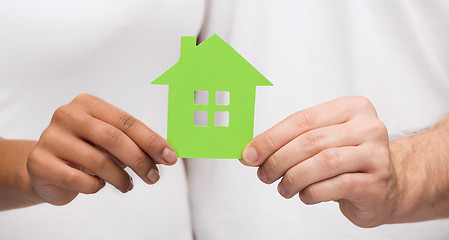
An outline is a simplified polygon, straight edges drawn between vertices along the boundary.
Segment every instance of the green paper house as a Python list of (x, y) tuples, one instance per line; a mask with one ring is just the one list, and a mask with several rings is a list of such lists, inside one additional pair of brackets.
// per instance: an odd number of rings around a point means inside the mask
[(180, 59), (177, 63), (151, 83), (169, 85), (167, 139), (177, 152), (179, 157), (186, 158), (213, 158), (236, 159), (241, 158), (242, 149), (253, 139), (255, 96), (256, 86), (273, 86), (270, 82), (229, 45), (216, 34), (196, 46), (196, 37), (181, 37), (181, 54)]

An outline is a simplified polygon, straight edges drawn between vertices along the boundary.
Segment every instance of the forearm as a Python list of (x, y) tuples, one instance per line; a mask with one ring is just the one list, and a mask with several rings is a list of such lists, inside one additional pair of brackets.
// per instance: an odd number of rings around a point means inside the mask
[(43, 201), (35, 192), (26, 168), (27, 158), (34, 146), (36, 142), (32, 141), (18, 140), (7, 140), (0, 138), (0, 210), (4, 210), (29, 206), (43, 202)]
[(393, 164), (398, 178), (398, 205), (391, 223), (423, 221), (426, 220), (449, 217), (449, 116), (432, 128), (424, 132), (414, 135), (401, 138), (390, 143)]

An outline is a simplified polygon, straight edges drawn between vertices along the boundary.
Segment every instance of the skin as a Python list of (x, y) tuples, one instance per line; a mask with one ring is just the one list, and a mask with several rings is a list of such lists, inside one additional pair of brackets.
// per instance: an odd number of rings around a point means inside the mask
[(248, 166), (258, 167), (257, 175), (262, 182), (271, 184), (280, 179), (277, 190), (283, 197), (290, 198), (296, 195), (306, 204), (316, 204), (321, 202), (338, 201), (341, 212), (354, 224), (361, 227), (373, 227), (388, 223), (412, 222), (440, 218), (449, 217), (449, 117), (427, 131), (390, 142), (386, 128), (378, 118), (375, 109), (369, 100), (363, 97), (343, 97), (293, 114), (265, 132), (255, 137), (244, 149), (242, 163)]
[(5, 167), (0, 168), (0, 210), (23, 207), (45, 202), (57, 205), (64, 205), (72, 201), (79, 193), (92, 194), (97, 192), (104, 187), (106, 182), (111, 184), (123, 193), (130, 191), (133, 187), (133, 180), (123, 168), (130, 167), (146, 184), (153, 184), (158, 181), (159, 175), (156, 164), (173, 165), (177, 160), (177, 156), (172, 146), (164, 139), (141, 122), (127, 113), (99, 98), (86, 94), (81, 94), (70, 103), (60, 107), (56, 110), (49, 126), (42, 134), (38, 142), (0, 139), (0, 165)]
[[(282, 196), (290, 198), (297, 194), (305, 204), (315, 204), (327, 201), (337, 201), (343, 214), (355, 224), (361, 227), (373, 227), (387, 223), (413, 222), (439, 218), (449, 217), (449, 117), (426, 131), (389, 142), (387, 131), (369, 100), (362, 97), (344, 97), (293, 114), (272, 128), (256, 137), (244, 150), (242, 163), (259, 168), (258, 175), (263, 182), (270, 184), (281, 178), (278, 189)], [(84, 94), (74, 99), (70, 104), (61, 107), (55, 112), (51, 124), (44, 132), (38, 142), (0, 139), (0, 210), (23, 207), (45, 202), (57, 205), (67, 204), (80, 193), (90, 194), (99, 191), (107, 181), (121, 191), (126, 192), (132, 189), (132, 181), (123, 168), (128, 165), (149, 185), (160, 179), (155, 164), (173, 165), (177, 159), (176, 154), (167, 142), (142, 123), (123, 111), (98, 98)]]

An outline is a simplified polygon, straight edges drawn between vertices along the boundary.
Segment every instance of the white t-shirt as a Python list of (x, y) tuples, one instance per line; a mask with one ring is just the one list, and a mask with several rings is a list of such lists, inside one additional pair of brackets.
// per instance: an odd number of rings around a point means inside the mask
[[(448, 73), (449, 7), (445, 0), (412, 1), (386, 0), (359, 1), (235, 0), (210, 1), (208, 5), (199, 0), (125, 0), (105, 1), (44, 0), (34, 1), (7, 0), (0, 2), (0, 137), (36, 139), (48, 124), (54, 110), (83, 91), (99, 96), (138, 117), (164, 137), (166, 130), (167, 86), (150, 86), (149, 82), (178, 61), (180, 35), (197, 35), (203, 22), (202, 39), (216, 32), (276, 85), (257, 89), (255, 133), (260, 133), (295, 111), (344, 95), (365, 95), (372, 100), (391, 134), (400, 134), (429, 126), (448, 113), (449, 88)], [(190, 239), (192, 226), (196, 239), (370, 239), (446, 239), (449, 235), (449, 220), (384, 226), (374, 229), (362, 229), (354, 226), (342, 216), (334, 202), (305, 207), (297, 198), (285, 200), (275, 191), (276, 184), (267, 186), (258, 180), (254, 169), (245, 167), (235, 160), (188, 159), (189, 192), (186, 188), (183, 164), (161, 169), (161, 181), (153, 186), (147, 186), (135, 177), (136, 186), (130, 193), (121, 194), (109, 186), (94, 195), (80, 195), (75, 201), (64, 207), (56, 207), (45, 204), (18, 210), (0, 212), (0, 239), (103, 239), (107, 238)]]
[[(371, 99), (377, 109), (380, 119), (385, 122), (391, 136), (400, 135), (423, 129), (437, 122), (449, 113), (449, 0), (375, 0), (369, 1), (299, 0), (230, 0), (226, 1), (212, 0), (208, 7), (205, 23), (201, 35), (203, 39), (215, 33), (221, 36), (273, 83), (274, 87), (258, 87), (256, 96), (255, 133), (259, 134), (296, 111), (345, 95), (362, 95)], [(324, 203), (312, 206), (304, 206), (297, 197), (285, 201), (276, 190), (277, 183), (268, 186), (257, 180), (256, 169), (245, 167), (236, 160), (189, 159), (187, 162), (192, 215), (194, 231), (198, 240), (223, 239), (449, 239), (449, 220), (443, 220), (409, 224), (387, 225), (372, 229), (361, 229), (349, 222), (340, 212), (337, 203)]]
[[(152, 86), (149, 83), (179, 59), (180, 35), (198, 35), (203, 19), (204, 0), (39, 0), (35, 1), (17, 0), (2, 0), (0, 4), (0, 136), (13, 139), (38, 139), (43, 130), (47, 127), (56, 108), (71, 101), (76, 95), (85, 92), (98, 96), (134, 115), (163, 136), (166, 134), (166, 90)], [(161, 180), (154, 186), (146, 185), (133, 173), (135, 187), (130, 193), (122, 194), (109, 184), (96, 195), (80, 195), (68, 205), (61, 207), (44, 204), (23, 209), (0, 212), (0, 240), (33, 239), (40, 240), (63, 239), (192, 239), (187, 188), (183, 165), (180, 161), (175, 167), (161, 167)]]

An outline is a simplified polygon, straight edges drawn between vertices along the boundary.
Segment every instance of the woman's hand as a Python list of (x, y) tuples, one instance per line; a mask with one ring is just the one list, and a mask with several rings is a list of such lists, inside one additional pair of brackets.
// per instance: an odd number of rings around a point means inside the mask
[(306, 204), (313, 204), (333, 200), (339, 202), (342, 213), (356, 225), (364, 227), (373, 227), (387, 222), (395, 210), (397, 198), (397, 180), (390, 156), (388, 134), (384, 125), (378, 118), (375, 110), (370, 101), (362, 97), (343, 97), (293, 114), (275, 126), (258, 136), (248, 144), (243, 152), (242, 164), (253, 166), (258, 166), (258, 177), (265, 183), (270, 184), (281, 178), (278, 188), (279, 193), (286, 198), (290, 198), (298, 193), (301, 200)]
[(48, 128), (44, 131), (28, 158), (27, 167), (34, 188), (38, 195), (51, 204), (62, 205), (69, 203), (80, 193), (91, 194), (100, 190), (107, 182), (113, 185), (122, 192), (130, 191), (133, 187), (132, 179), (123, 168), (128, 166), (144, 181), (149, 184), (153, 184), (159, 180), (158, 170), (156, 164), (173, 165), (177, 160), (177, 155), (168, 142), (141, 122), (125, 112), (101, 99), (87, 94), (82, 94), (75, 98), (72, 102), (57, 109)]

